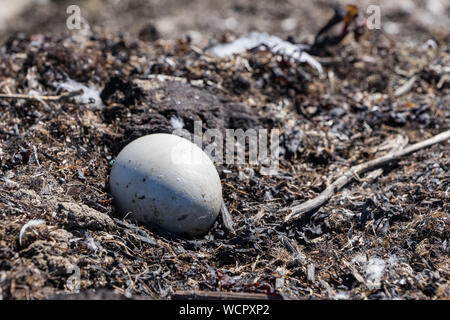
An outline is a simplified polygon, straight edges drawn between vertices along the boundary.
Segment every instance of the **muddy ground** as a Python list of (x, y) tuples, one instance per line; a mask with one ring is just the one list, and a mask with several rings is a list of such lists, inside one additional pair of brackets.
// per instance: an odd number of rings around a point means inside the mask
[[(350, 34), (342, 43), (317, 53), (325, 73), (268, 51), (250, 51), (226, 58), (215, 57), (206, 50), (211, 44), (231, 41), (253, 30), (268, 32), (290, 41), (311, 43), (317, 30), (333, 15), (332, 1), (194, 1), (187, 3), (175, 1), (80, 1), (81, 11), (90, 26), (90, 31), (68, 31), (65, 26), (66, 1), (36, 1), (16, 11), (0, 29), (0, 94), (27, 94), (27, 98), (0, 97), (0, 297), (4, 299), (48, 299), (74, 293), (73, 280), (79, 270), (81, 297), (112, 297), (169, 299), (182, 290), (264, 293), (277, 298), (395, 299), (448, 299), (450, 295), (449, 243), (449, 187), (450, 150), (448, 142), (421, 151), (349, 184), (318, 210), (309, 213), (292, 223), (284, 223), (285, 209), (314, 197), (349, 167), (450, 129), (450, 90), (449, 1), (382, 1), (382, 30), (369, 30), (357, 43)], [(195, 120), (201, 120), (204, 128), (280, 129), (280, 167), (278, 175), (262, 175), (258, 166), (218, 165), (225, 201), (235, 225), (236, 234), (230, 234), (219, 217), (209, 234), (197, 239), (179, 238), (127, 220), (116, 210), (107, 186), (112, 162), (123, 146), (137, 137), (156, 132), (172, 132), (175, 119), (191, 132)], [(89, 101), (79, 96), (52, 100), (33, 96), (58, 96), (77, 89), (81, 83), (91, 94)], [(46, 222), (26, 229), (20, 236), (24, 224), (38, 219)], [(400, 95), (399, 89), (413, 78), (412, 85)], [(368, 2), (358, 2), (362, 11)]]

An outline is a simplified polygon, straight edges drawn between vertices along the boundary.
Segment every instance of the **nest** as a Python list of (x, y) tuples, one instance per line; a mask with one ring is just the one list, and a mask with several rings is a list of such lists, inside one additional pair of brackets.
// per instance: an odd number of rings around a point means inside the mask
[[(42, 299), (72, 293), (74, 289), (70, 280), (76, 267), (79, 272), (78, 290), (85, 292), (102, 289), (130, 297), (171, 298), (180, 291), (208, 291), (263, 294), (285, 298), (322, 298), (381, 299), (385, 298), (444, 299), (450, 295), (448, 258), (449, 220), (449, 168), (450, 150), (446, 143), (419, 152), (379, 171), (362, 177), (340, 191), (325, 205), (290, 224), (285, 223), (283, 209), (315, 197), (351, 166), (378, 157), (404, 142), (415, 143), (450, 128), (450, 90), (445, 69), (450, 59), (447, 43), (441, 43), (435, 48), (409, 46), (375, 33), (370, 34), (358, 43), (344, 42), (331, 56), (319, 58), (326, 71), (321, 75), (308, 66), (269, 51), (247, 52), (227, 58), (214, 57), (186, 40), (158, 40), (149, 42), (99, 33), (80, 37), (13, 35), (0, 51), (0, 92), (26, 95), (15, 99), (0, 98), (0, 296), (7, 299)], [(107, 188), (112, 161), (124, 145), (144, 134), (173, 131), (173, 117), (181, 121), (190, 132), (194, 121), (201, 120), (204, 128), (260, 128), (280, 130), (280, 162), (278, 175), (261, 175), (258, 166), (225, 164), (217, 166), (222, 182), (224, 199), (234, 223), (236, 234), (229, 233), (220, 217), (207, 235), (197, 239), (187, 239), (161, 233), (126, 219), (117, 212)], [(68, 96), (63, 84), (70, 80), (93, 91), (87, 103), (78, 96)], [(27, 227), (19, 238), (23, 225), (32, 220), (45, 220)], [(414, 81), (402, 88), (414, 76)]]

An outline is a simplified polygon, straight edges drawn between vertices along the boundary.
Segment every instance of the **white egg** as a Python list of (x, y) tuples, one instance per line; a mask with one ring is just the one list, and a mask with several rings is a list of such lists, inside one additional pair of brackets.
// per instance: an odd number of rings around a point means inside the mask
[(118, 206), (123, 213), (143, 223), (155, 226), (177, 234), (185, 234), (196, 236), (206, 233), (213, 224), (219, 213), (222, 201), (222, 189), (219, 176), (215, 167), (211, 160), (199, 147), (188, 140), (178, 136), (169, 134), (153, 134), (136, 139), (129, 144), (120, 152), (115, 161), (111, 172), (110, 183), (110, 190)]

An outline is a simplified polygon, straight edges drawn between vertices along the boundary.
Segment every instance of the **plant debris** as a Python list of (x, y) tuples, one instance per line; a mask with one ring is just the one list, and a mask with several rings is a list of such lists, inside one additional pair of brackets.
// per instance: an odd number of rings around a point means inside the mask
[[(449, 239), (450, 147), (446, 141), (387, 164), (365, 176), (357, 176), (324, 204), (286, 225), (283, 210), (315, 198), (350, 168), (423, 141), (450, 129), (449, 39), (440, 26), (443, 19), (425, 26), (417, 17), (422, 9), (411, 0), (411, 16), (393, 2), (382, 1), (389, 19), (398, 19), (384, 31), (368, 31), (356, 42), (350, 36), (311, 55), (323, 68), (322, 73), (275, 50), (245, 50), (218, 57), (207, 50), (218, 43), (230, 43), (249, 34), (252, 26), (289, 44), (314, 43), (314, 35), (331, 18), (334, 9), (321, 3), (300, 3), (296, 6), (266, 1), (230, 1), (222, 11), (243, 22), (238, 24), (217, 14), (196, 20), (196, 12), (204, 11), (204, 1), (193, 1), (183, 13), (172, 18), (165, 10), (149, 24), (147, 17), (134, 21), (135, 33), (119, 34), (109, 22), (115, 13), (125, 11), (117, 28), (122, 28), (147, 6), (132, 7), (129, 12), (113, 6), (87, 16), (92, 30), (52, 35), (43, 31), (57, 29), (59, 19), (37, 20), (32, 7), (21, 16), (29, 21), (26, 33), (8, 32), (0, 49), (0, 297), (4, 299), (29, 299), (93, 297), (156, 298), (203, 297), (289, 299), (446, 299), (450, 298)], [(114, 159), (126, 143), (149, 133), (169, 133), (181, 127), (194, 134), (195, 121), (202, 121), (202, 129), (278, 129), (280, 133), (280, 158), (278, 175), (262, 175), (257, 165), (217, 164), (222, 184), (225, 208), (210, 232), (202, 238), (180, 238), (144, 227), (118, 214), (107, 184)], [(60, 1), (50, 1), (43, 17), (65, 11)], [(25, 231), (27, 222), (45, 220), (45, 226), (37, 226)], [(79, 270), (79, 288), (72, 287), (73, 270)], [(306, 22), (293, 28), (287, 18)], [(94, 27), (104, 21), (105, 30)], [(169, 27), (177, 20), (175, 32)], [(130, 1), (120, 1), (122, 7)]]

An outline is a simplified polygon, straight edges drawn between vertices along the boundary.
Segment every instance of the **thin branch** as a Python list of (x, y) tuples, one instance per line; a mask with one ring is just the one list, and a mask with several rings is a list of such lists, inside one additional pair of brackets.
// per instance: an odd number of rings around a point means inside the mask
[(234, 227), (233, 226), (233, 222), (230, 214), (224, 201), (222, 199), (221, 214), (224, 226), (230, 233), (234, 235), (235, 233)]
[(417, 79), (417, 76), (413, 75), (415, 76), (412, 77), (396, 90), (394, 94), (395, 97), (398, 97), (403, 95), (410, 91), (413, 87)]
[(272, 295), (260, 293), (231, 292), (204, 291), (176, 291), (174, 295), (170, 298), (173, 300), (283, 300), (283, 297), (278, 295)]
[(375, 159), (352, 167), (345, 173), (330, 185), (321, 193), (317, 197), (307, 201), (299, 205), (289, 208), (290, 213), (285, 218), (285, 222), (300, 218), (304, 214), (313, 210), (317, 209), (324, 204), (336, 193), (343, 187), (353, 180), (355, 176), (358, 176), (366, 172), (371, 171), (388, 164), (397, 161), (401, 158), (410, 154), (438, 143), (444, 142), (450, 138), (450, 129), (431, 138), (409, 146), (405, 148)]
[(73, 91), (61, 94), (62, 95), (54, 96), (41, 96), (37, 95), (21, 94), (0, 94), (0, 99), (19, 99), (32, 100), (53, 101), (57, 101), (73, 97), (78, 96), (83, 94), (83, 90), (76, 90), (78, 91)]

